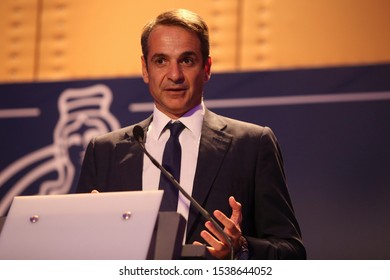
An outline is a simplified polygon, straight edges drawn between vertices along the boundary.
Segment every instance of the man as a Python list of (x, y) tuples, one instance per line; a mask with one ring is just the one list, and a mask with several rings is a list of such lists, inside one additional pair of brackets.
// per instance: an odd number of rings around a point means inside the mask
[[(165, 145), (171, 135), (166, 123), (179, 120), (185, 127), (179, 137), (182, 152), (180, 182), (183, 187), (223, 225), (225, 233), (229, 235), (236, 259), (294, 259), (306, 257), (298, 223), (295, 217), (285, 181), (282, 159), (275, 136), (269, 128), (242, 122), (217, 115), (207, 109), (203, 102), (203, 85), (210, 79), (211, 59), (209, 55), (209, 42), (207, 25), (198, 15), (186, 10), (174, 10), (162, 14), (145, 26), (141, 37), (142, 51), (142, 73), (144, 82), (148, 85), (155, 104), (153, 115), (138, 124), (146, 131), (146, 149), (161, 163)], [(103, 191), (142, 190), (158, 189), (160, 173), (142, 152), (133, 135), (133, 125), (93, 139), (87, 149), (78, 186), (78, 192)], [(229, 258), (230, 248), (224, 237), (208, 222), (203, 222), (201, 215), (180, 195), (177, 209), (187, 220), (186, 243), (199, 244), (206, 241), (210, 255), (220, 259)]]

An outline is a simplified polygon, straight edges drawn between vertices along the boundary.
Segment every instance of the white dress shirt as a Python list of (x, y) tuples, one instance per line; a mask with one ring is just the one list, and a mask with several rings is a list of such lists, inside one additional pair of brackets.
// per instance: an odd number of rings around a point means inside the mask
[[(182, 153), (181, 163), (180, 184), (190, 195), (192, 194), (193, 184), (195, 174), (198, 155), (201, 132), (204, 114), (204, 105), (203, 102), (177, 120), (182, 122), (186, 127), (179, 136), (179, 141), (181, 145)], [(150, 154), (160, 163), (162, 163), (162, 158), (165, 145), (170, 135), (169, 129), (165, 129), (167, 123), (173, 121), (154, 106), (153, 115), (153, 119), (147, 131), (145, 145)], [(143, 169), (143, 190), (158, 190), (161, 170), (154, 166), (148, 157), (144, 156)], [(183, 215), (186, 220), (188, 220), (190, 202), (183, 195), (179, 193), (179, 198), (177, 212)]]

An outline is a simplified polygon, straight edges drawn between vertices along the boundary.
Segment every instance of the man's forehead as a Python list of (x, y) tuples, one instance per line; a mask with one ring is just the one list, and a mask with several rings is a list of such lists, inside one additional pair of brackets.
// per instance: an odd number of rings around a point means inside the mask
[(195, 54), (201, 53), (200, 41), (195, 33), (184, 28), (177, 26), (173, 26), (159, 25), (152, 31), (150, 35), (148, 41), (148, 45), (151, 56), (154, 53), (167, 53), (165, 54), (176, 52), (182, 53), (187, 52), (187, 53), (191, 52)]

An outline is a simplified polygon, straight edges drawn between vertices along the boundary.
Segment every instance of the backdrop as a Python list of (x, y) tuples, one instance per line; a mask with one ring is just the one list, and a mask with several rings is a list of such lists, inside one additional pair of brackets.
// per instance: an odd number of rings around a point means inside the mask
[[(309, 259), (390, 259), (390, 147), (390, 65), (371, 65), (369, 66), (281, 71), (214, 74), (206, 87), (205, 94), (206, 106), (220, 114), (271, 127), (276, 134), (282, 148), (288, 182), (296, 213), (301, 225)], [(74, 193), (84, 149), (91, 137), (141, 120), (151, 113), (152, 100), (141, 78), (117, 79), (0, 85), (0, 215), (6, 215), (13, 197), (17, 195)]]

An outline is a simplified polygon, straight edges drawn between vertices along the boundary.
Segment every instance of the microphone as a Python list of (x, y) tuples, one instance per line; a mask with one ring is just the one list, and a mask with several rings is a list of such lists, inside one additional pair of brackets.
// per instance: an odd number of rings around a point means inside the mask
[(203, 217), (208, 221), (210, 221), (217, 230), (226, 240), (230, 248), (230, 259), (233, 260), (234, 258), (234, 251), (230, 237), (227, 235), (221, 227), (210, 214), (207, 210), (202, 207), (195, 199), (184, 190), (171, 173), (170, 173), (146, 150), (144, 140), (144, 131), (142, 127), (137, 124), (133, 129), (133, 133), (134, 137), (139, 144), (143, 152), (151, 161), (163, 174), (179, 191), (181, 193), (185, 196)]

